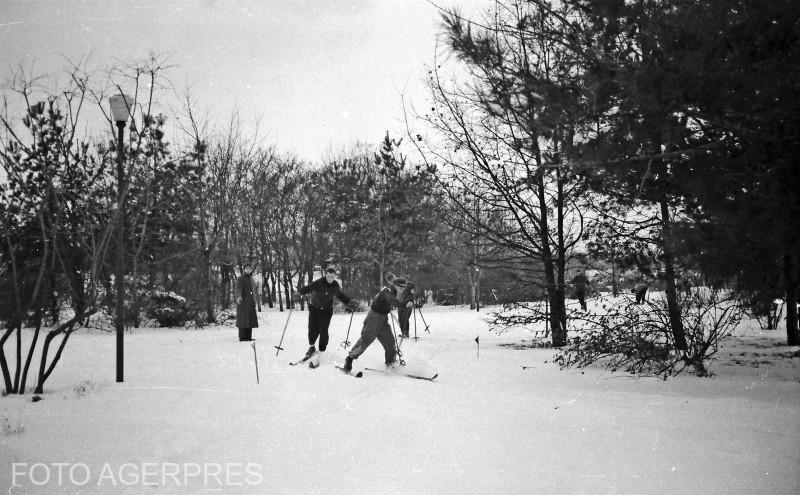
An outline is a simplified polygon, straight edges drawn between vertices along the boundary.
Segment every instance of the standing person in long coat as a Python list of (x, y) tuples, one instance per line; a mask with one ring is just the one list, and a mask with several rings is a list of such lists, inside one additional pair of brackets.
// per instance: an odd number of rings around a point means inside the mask
[(253, 288), (254, 284), (252, 277), (255, 268), (251, 262), (245, 262), (242, 269), (242, 274), (236, 281), (235, 288), (235, 292), (237, 308), (237, 324), (239, 336), (239, 341), (252, 341), (252, 329), (258, 327), (258, 322)]

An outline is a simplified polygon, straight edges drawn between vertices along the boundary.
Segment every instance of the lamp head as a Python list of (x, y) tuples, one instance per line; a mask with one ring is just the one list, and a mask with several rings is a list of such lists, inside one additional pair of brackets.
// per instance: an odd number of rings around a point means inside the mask
[(122, 123), (124, 125), (127, 121), (130, 115), (133, 102), (132, 97), (122, 94), (118, 94), (109, 97), (109, 101), (113, 120), (118, 124)]

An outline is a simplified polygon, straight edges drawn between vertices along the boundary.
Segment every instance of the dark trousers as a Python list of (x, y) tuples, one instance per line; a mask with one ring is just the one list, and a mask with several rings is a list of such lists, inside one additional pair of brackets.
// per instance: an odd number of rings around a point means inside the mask
[(398, 308), (398, 318), (402, 335), (408, 337), (410, 329), (410, 317), (414, 309), (403, 306)]
[(582, 309), (585, 310), (587, 309), (585, 298), (586, 292), (586, 288), (582, 288), (578, 287), (580, 288), (576, 288), (575, 294), (577, 298)]
[(640, 304), (645, 302), (646, 298), (647, 287), (643, 289), (640, 289), (635, 292), (636, 300), (636, 304)]
[(313, 306), (309, 305), (308, 336), (309, 346), (314, 346), (319, 337), (319, 344), (318, 348), (321, 352), (326, 350), (329, 340), (329, 335), (328, 331), (333, 312), (333, 308), (320, 309)]
[(395, 363), (396, 353), (394, 336), (388, 322), (388, 315), (378, 313), (370, 309), (365, 319), (360, 338), (352, 348), (349, 353), (349, 358), (356, 359), (373, 343), (376, 338), (384, 348), (385, 358), (385, 364)]
[(242, 327), (238, 328), (239, 341), (248, 341), (252, 340), (252, 328), (240, 328)]

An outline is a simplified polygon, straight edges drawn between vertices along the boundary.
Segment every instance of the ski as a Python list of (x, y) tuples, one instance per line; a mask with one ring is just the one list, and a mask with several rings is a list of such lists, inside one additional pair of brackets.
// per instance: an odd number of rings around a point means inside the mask
[(295, 366), (306, 362), (313, 358), (313, 357), (317, 355), (317, 353), (314, 354), (310, 356), (306, 357), (305, 357), (300, 360), (292, 362), (289, 363), (290, 366)]
[(396, 374), (410, 378), (429, 381), (434, 381), (438, 377), (438, 373), (436, 373), (431, 376), (417, 375), (418, 374), (407, 373), (401, 370), (394, 372), (387, 372), (386, 370), (382, 370), (371, 368), (363, 368), (368, 371), (382, 373), (386, 375)]
[(356, 378), (360, 378), (363, 376), (363, 372), (359, 371), (355, 373), (352, 372), (352, 370), (348, 371), (344, 367), (339, 365), (335, 365), (336, 368), (345, 374), (352, 376)]

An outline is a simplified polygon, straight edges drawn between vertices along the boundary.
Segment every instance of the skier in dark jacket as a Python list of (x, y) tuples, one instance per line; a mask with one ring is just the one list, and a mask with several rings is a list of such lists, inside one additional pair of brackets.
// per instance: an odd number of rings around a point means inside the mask
[(416, 299), (416, 287), (407, 275), (403, 275), (395, 280), (395, 284), (399, 287), (397, 297), (401, 304), (398, 308), (398, 317), (401, 333), (401, 337), (406, 338), (410, 337), (410, 317), (413, 312), (413, 306)]
[[(352, 362), (360, 356), (377, 338), (383, 347), (385, 356), (385, 363), (388, 368), (394, 366), (396, 359), (396, 350), (394, 337), (388, 322), (388, 315), (393, 307), (397, 307), (402, 304), (397, 298), (398, 288), (405, 287), (405, 281), (390, 273), (386, 276), (389, 284), (377, 294), (370, 305), (370, 309), (364, 321), (360, 338), (352, 348), (345, 360), (344, 370), (349, 373), (352, 369)], [(412, 303), (408, 302), (406, 306), (411, 307)]]
[(251, 262), (245, 262), (242, 268), (242, 275), (236, 280), (235, 289), (237, 324), (239, 336), (239, 341), (252, 341), (252, 328), (258, 327), (258, 321), (255, 304), (252, 275), (255, 268)]
[(334, 297), (339, 299), (343, 304), (349, 304), (350, 298), (342, 292), (336, 277), (336, 268), (328, 267), (325, 272), (325, 276), (314, 281), (309, 285), (299, 288), (297, 294), (310, 295), (308, 303), (309, 310), (308, 329), (308, 336), (309, 348), (304, 359), (310, 359), (317, 351), (315, 344), (319, 338), (319, 352), (325, 352), (329, 341), (328, 330), (333, 313)]

